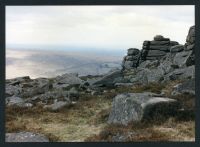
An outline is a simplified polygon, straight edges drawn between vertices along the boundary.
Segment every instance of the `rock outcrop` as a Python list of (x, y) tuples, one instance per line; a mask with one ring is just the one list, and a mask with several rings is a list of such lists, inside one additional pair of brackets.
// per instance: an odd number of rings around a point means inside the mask
[[(175, 96), (179, 94), (189, 94), (195, 96), (195, 57), (194, 53), (195, 39), (195, 28), (193, 25), (189, 30), (185, 45), (181, 45), (177, 42), (164, 37), (160, 35), (156, 35), (153, 41), (144, 41), (143, 48), (139, 54), (132, 56), (140, 60), (133, 66), (136, 60), (128, 63), (129, 56), (130, 56), (130, 52), (136, 49), (128, 50), (128, 55), (123, 60), (123, 76), (125, 83), (133, 85), (145, 85), (151, 83), (166, 83), (177, 80), (182, 81), (177, 85), (175, 86), (171, 96)], [(169, 98), (151, 96), (146, 93), (124, 93), (116, 96), (113, 101), (112, 106), (112, 110), (109, 116), (108, 122), (110, 123), (127, 125), (129, 123), (133, 121), (140, 121), (159, 114), (163, 115), (168, 114), (175, 114), (180, 107), (177, 101)], [(166, 114), (160, 114), (164, 112)], [(126, 85), (124, 84), (120, 83), (122, 85)]]
[[(194, 78), (195, 72), (194, 63), (195, 65), (195, 60), (194, 49), (195, 39), (194, 26), (189, 30), (185, 45), (181, 45), (177, 42), (176, 41), (172, 41), (171, 42), (169, 38), (164, 38), (163, 36), (159, 35), (155, 36), (153, 41), (144, 41), (143, 45), (143, 49), (141, 51), (139, 55), (141, 55), (136, 59), (139, 59), (137, 66), (123, 66), (123, 71), (124, 79), (129, 82), (139, 84), (137, 83), (144, 84), (145, 84), (153, 82), (165, 82), (171, 80), (175, 80), (179, 79), (182, 80), (190, 78)], [(126, 56), (123, 61), (123, 63), (125, 63), (125, 59), (130, 56)]]

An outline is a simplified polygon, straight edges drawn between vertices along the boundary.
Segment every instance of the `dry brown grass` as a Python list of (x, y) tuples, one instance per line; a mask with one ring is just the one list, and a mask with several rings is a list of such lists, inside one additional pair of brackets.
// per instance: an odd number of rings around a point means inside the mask
[(146, 85), (139, 85), (134, 87), (133, 90), (133, 91), (138, 93), (141, 92), (149, 92), (158, 93), (158, 94), (162, 92), (160, 91), (164, 88), (165, 88), (166, 85), (164, 84), (160, 84), (162, 83), (158, 84), (160, 83), (150, 83)]
[(141, 85), (125, 86), (117, 87), (115, 90), (117, 94), (126, 92), (135, 93), (149, 92), (158, 93), (158, 94), (162, 92), (161, 91), (166, 87), (166, 84), (158, 83), (150, 83), (146, 85)]
[[(50, 138), (50, 141), (59, 141), (63, 142), (80, 141), (112, 141), (112, 137), (118, 133), (122, 134), (126, 134), (129, 132), (133, 132), (137, 135), (132, 135), (128, 137), (126, 141), (189, 141), (194, 140), (194, 132), (195, 126), (194, 121), (194, 117), (190, 117), (186, 118), (185, 116), (190, 116), (187, 114), (181, 114), (176, 117), (167, 120), (159, 121), (145, 122), (137, 124), (130, 124), (126, 127), (117, 125), (108, 125), (106, 124), (108, 116), (110, 111), (112, 100), (116, 95), (121, 93), (128, 92), (143, 92), (147, 91), (150, 92), (159, 93), (163, 90), (167, 91), (166, 92), (166, 96), (171, 97), (172, 87), (181, 81), (174, 81), (165, 85), (152, 83), (144, 86), (140, 85), (134, 86), (118, 87), (114, 89), (110, 89), (105, 93), (101, 95), (97, 96), (93, 96), (88, 94), (81, 94), (78, 102), (70, 107), (64, 108), (59, 111), (55, 112), (50, 112), (43, 109), (39, 106), (32, 108), (18, 108), (12, 107), (6, 108), (6, 132), (30, 131), (43, 134)], [(194, 104), (194, 99), (189, 96), (183, 95), (181, 96), (173, 97), (182, 103), (186, 109), (193, 108)]]
[(161, 124), (147, 123), (137, 123), (129, 124), (128, 126), (114, 125), (109, 125), (105, 127), (104, 128), (98, 135), (91, 136), (86, 139), (85, 141), (91, 142), (104, 141), (109, 142), (113, 142), (113, 141), (112, 137), (117, 135), (118, 134), (125, 135), (129, 134), (126, 139), (127, 140), (123, 140), (127, 142), (134, 141), (134, 142), (149, 141), (194, 141), (195, 139), (195, 125), (194, 120), (192, 121), (178, 121), (174, 118), (170, 118), (165, 122)]
[[(83, 141), (85, 138), (95, 134), (98, 134), (105, 125), (105, 121), (102, 121), (104, 114), (100, 115), (102, 110), (108, 109), (111, 105), (111, 99), (107, 99), (100, 97), (96, 97), (88, 95), (82, 95), (79, 102), (75, 104), (68, 108), (64, 108), (57, 112), (52, 112), (42, 109), (42, 107), (27, 108), (23, 108), (10, 107), (6, 108), (6, 132), (30, 131), (32, 132), (41, 133), (45, 135), (50, 138), (50, 141)], [(99, 121), (93, 121), (97, 119)]]

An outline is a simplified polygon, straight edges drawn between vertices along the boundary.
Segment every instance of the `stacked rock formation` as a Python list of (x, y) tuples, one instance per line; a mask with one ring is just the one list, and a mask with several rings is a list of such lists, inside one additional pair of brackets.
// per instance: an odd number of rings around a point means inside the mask
[(128, 55), (124, 57), (122, 64), (123, 69), (125, 69), (136, 68), (138, 65), (138, 61), (140, 56), (140, 52), (139, 49), (133, 48), (129, 48), (127, 54)]
[(136, 65), (137, 69), (132, 66), (128, 66), (124, 63), (130, 63), (126, 60), (129, 55), (125, 57), (123, 63), (127, 66), (123, 66), (123, 70), (122, 70), (124, 77), (125, 81), (129, 81), (130, 83), (145, 84), (153, 82), (165, 82), (171, 80), (179, 79), (183, 80), (187, 77), (188, 78), (194, 78), (195, 74), (195, 56), (194, 52), (195, 40), (195, 26), (190, 27), (190, 28), (187, 36), (185, 45), (182, 45), (175, 41), (170, 41), (170, 39), (169, 38), (165, 38), (161, 35), (157, 35), (155, 36), (153, 41), (144, 41), (143, 45), (143, 49), (140, 51), (139, 56), (137, 59), (139, 60)]
[(140, 62), (142, 62), (148, 60), (158, 60), (162, 58), (162, 57), (166, 55), (167, 52), (170, 52), (170, 47), (176, 45), (180, 44), (179, 43), (175, 41), (170, 41), (170, 39), (168, 38), (164, 38), (164, 37), (160, 35), (157, 35), (155, 36), (153, 41), (144, 41), (143, 43), (143, 47), (141, 53), (141, 57)]

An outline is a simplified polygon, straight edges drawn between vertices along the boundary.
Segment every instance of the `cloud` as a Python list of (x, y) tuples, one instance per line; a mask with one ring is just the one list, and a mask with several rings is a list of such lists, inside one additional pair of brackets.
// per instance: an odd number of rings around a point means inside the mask
[(190, 26), (194, 25), (194, 6), (183, 6), (178, 6), (6, 6), (6, 45), (13, 44), (32, 45), (60, 45), (82, 47), (117, 49), (126, 49), (130, 47), (134, 47), (141, 48), (143, 40), (151, 40), (157, 34), (161, 34), (174, 40), (184, 44)]

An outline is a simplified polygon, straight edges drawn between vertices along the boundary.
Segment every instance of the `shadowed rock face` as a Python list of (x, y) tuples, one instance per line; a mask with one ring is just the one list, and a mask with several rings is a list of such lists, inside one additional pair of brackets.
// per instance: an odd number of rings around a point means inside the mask
[(6, 142), (49, 142), (49, 139), (43, 135), (30, 132), (20, 132), (18, 133), (6, 133)]
[(178, 102), (176, 100), (168, 98), (162, 97), (154, 97), (160, 95), (152, 93), (147, 92), (143, 93), (130, 93), (117, 95), (114, 99), (112, 104), (112, 108), (111, 112), (109, 116), (108, 123), (121, 124), (126, 125), (131, 122), (137, 122), (142, 120), (149, 119), (158, 115), (174, 115), (180, 106)]

